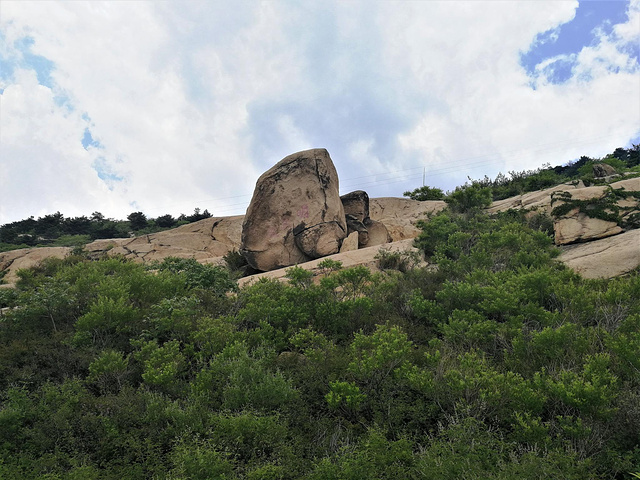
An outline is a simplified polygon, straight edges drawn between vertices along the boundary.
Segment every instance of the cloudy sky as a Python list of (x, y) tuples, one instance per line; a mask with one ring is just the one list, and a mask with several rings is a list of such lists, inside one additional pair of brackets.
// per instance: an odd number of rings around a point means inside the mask
[(337, 1), (142, 1), (0, 1), (0, 224), (59, 211), (66, 216), (90, 215), (94, 210), (115, 218), (124, 218), (133, 211), (142, 211), (150, 217), (206, 209), (216, 216), (244, 213), (259, 175), (286, 155), (311, 147), (327, 147), (339, 172), (342, 193), (364, 188), (372, 196), (396, 196), (425, 183), (447, 190), (470, 178), (567, 162), (583, 155), (598, 157), (640, 141), (640, 0), (622, 1)]

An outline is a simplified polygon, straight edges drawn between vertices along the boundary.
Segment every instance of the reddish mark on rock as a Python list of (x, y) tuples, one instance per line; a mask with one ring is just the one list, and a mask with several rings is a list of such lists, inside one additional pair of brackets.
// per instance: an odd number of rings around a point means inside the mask
[(309, 216), (309, 210), (308, 205), (305, 204), (298, 210), (297, 215), (300, 218), (308, 218)]

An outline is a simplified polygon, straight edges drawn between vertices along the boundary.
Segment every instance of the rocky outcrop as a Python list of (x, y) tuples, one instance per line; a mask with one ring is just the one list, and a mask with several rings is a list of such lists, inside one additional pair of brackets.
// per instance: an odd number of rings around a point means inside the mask
[(369, 216), (369, 196), (365, 191), (360, 190), (351, 192), (340, 197), (344, 209), (345, 215), (352, 215), (357, 221), (364, 222)]
[[(132, 238), (122, 238), (97, 240), (85, 246), (85, 251), (95, 258), (105, 255), (112, 256), (120, 255), (135, 262), (146, 262), (163, 259), (168, 257), (193, 258), (202, 263), (220, 264), (224, 263), (222, 256), (232, 250), (240, 248), (242, 226), (244, 215), (230, 217), (213, 217), (158, 233)], [(420, 231), (416, 225), (418, 220), (425, 218), (427, 214), (444, 208), (444, 202), (422, 202), (399, 198), (370, 198), (372, 220), (387, 224), (393, 241), (414, 238)], [(16, 273), (19, 268), (29, 268), (36, 265), (45, 258), (52, 257), (63, 258), (72, 250), (67, 247), (48, 247), (42, 248), (23, 249), (0, 253), (0, 271), (5, 271), (4, 281), (12, 285), (17, 279)], [(354, 251), (362, 248), (358, 243), (358, 232), (349, 239), (344, 238), (340, 252)]]
[(421, 231), (417, 225), (419, 220), (425, 220), (429, 214), (434, 214), (444, 209), (447, 204), (443, 201), (420, 201), (403, 198), (389, 197), (383, 197), (379, 198), (371, 198), (369, 204), (370, 208), (369, 213), (371, 219), (384, 224), (393, 242), (410, 238), (415, 238)]
[[(608, 185), (586, 187), (579, 183), (566, 184), (496, 202), (487, 210), (491, 213), (516, 208), (526, 208), (531, 216), (538, 212), (551, 214), (556, 207), (567, 205), (554, 219), (556, 241), (562, 248), (560, 260), (588, 278), (609, 278), (627, 273), (640, 266), (640, 178), (627, 178)], [(444, 201), (419, 201), (402, 198), (369, 198), (365, 192), (351, 192), (356, 195), (337, 197), (337, 178), (331, 201), (338, 213), (341, 207), (349, 213), (344, 216), (345, 226), (351, 233), (348, 238), (325, 242), (322, 230), (309, 228), (312, 221), (308, 202), (298, 208), (299, 218), (310, 219), (294, 231), (296, 224), (287, 228), (282, 240), (293, 237), (293, 249), (298, 252), (298, 263), (306, 268), (311, 255), (324, 256), (338, 247), (346, 266), (362, 264), (369, 266), (376, 264), (373, 259), (379, 248), (370, 246), (391, 241), (389, 248), (405, 248), (420, 232), (418, 222), (447, 207)], [(125, 238), (93, 241), (84, 248), (89, 254), (96, 257), (120, 255), (137, 262), (147, 262), (168, 257), (193, 258), (202, 263), (223, 263), (223, 255), (241, 246), (242, 228), (246, 222), (244, 216), (210, 218), (159, 233), (133, 238)], [(0, 253), (0, 272), (4, 273), (4, 282), (9, 285), (17, 281), (17, 269), (33, 267), (48, 257), (64, 258), (72, 249), (67, 247), (46, 247), (16, 250)], [(321, 259), (309, 261), (310, 268), (316, 268)], [(278, 224), (266, 222), (272, 233)], [(316, 158), (313, 150), (301, 153)], [(281, 277), (285, 274), (283, 270), (272, 274)], [(318, 155), (323, 158), (327, 151), (320, 150)], [(301, 188), (297, 195), (306, 198)], [(259, 232), (264, 236), (265, 226)], [(295, 218), (291, 210), (288, 217)], [(377, 231), (377, 225), (385, 228)]]
[(359, 236), (358, 232), (354, 231), (347, 236), (343, 241), (342, 245), (340, 249), (340, 253), (357, 250), (359, 247)]
[(632, 217), (640, 212), (640, 199), (637, 195), (640, 190), (640, 178), (621, 180), (608, 186), (595, 186), (582, 188), (569, 191), (556, 191), (551, 194), (552, 213), (554, 222), (555, 244), (564, 245), (580, 242), (586, 242), (622, 233)]
[(572, 243), (589, 241), (619, 234), (624, 230), (615, 222), (596, 218), (592, 218), (581, 212), (577, 208), (572, 210), (566, 215), (561, 218), (554, 221), (554, 227), (555, 241), (556, 245), (564, 245)]
[(380, 222), (370, 218), (369, 203), (369, 198), (366, 192), (359, 190), (341, 196), (341, 200), (343, 204), (347, 221), (348, 233), (358, 232), (359, 244), (359, 248), (364, 248), (383, 244), (391, 242), (391, 237), (385, 225)]
[(358, 245), (362, 247), (366, 246), (369, 241), (369, 234), (367, 228), (362, 221), (353, 215), (348, 214), (345, 215), (347, 227), (347, 231), (349, 236), (353, 233), (357, 234), (358, 241)]
[(368, 241), (363, 246), (364, 248), (369, 247), (386, 244), (391, 242), (392, 240), (388, 230), (384, 224), (384, 223), (374, 220), (370, 218), (367, 218), (364, 223), (365, 228), (367, 229), (368, 237)]
[[(413, 245), (413, 239), (408, 239), (391, 243), (383, 247), (377, 246), (364, 248), (352, 251), (341, 252), (327, 257), (329, 259), (342, 262), (342, 268), (347, 268), (361, 265), (365, 266), (374, 272), (379, 270), (378, 256), (382, 248), (391, 252), (402, 252), (407, 251), (421, 253)], [(285, 281), (288, 267), (245, 277), (239, 280), (239, 285), (244, 286), (255, 282), (262, 278), (274, 279)], [(313, 273), (315, 278), (321, 277), (323, 270), (319, 265), (324, 259), (318, 259), (299, 265), (299, 266)], [(423, 262), (417, 266), (424, 266), (427, 264)]]
[(640, 229), (635, 229), (617, 235), (589, 242), (562, 247), (562, 253), (558, 259), (573, 270), (587, 278), (611, 278), (629, 273), (640, 266)]
[(611, 176), (617, 173), (615, 168), (607, 164), (603, 163), (593, 163), (592, 168), (593, 174), (595, 178), (601, 178)]
[(496, 213), (513, 209), (524, 209), (535, 210), (539, 212), (551, 213), (551, 195), (556, 192), (565, 191), (573, 192), (586, 187), (582, 181), (577, 181), (558, 185), (547, 189), (528, 193), (493, 202), (491, 206), (487, 209), (488, 213)]
[[(160, 261), (167, 257), (194, 258), (202, 263), (222, 263), (224, 255), (240, 246), (241, 228), (243, 216), (233, 216), (229, 217), (213, 217), (165, 231), (133, 238), (100, 239), (88, 244), (83, 248), (89, 255), (97, 258), (103, 255), (112, 256), (121, 256), (136, 262)], [(42, 247), (38, 248), (23, 249), (0, 253), (0, 271), (6, 271), (3, 281), (12, 285), (17, 279), (17, 270), (35, 266), (44, 259), (49, 257), (64, 258), (73, 250), (68, 247)]]
[(595, 198), (604, 194), (608, 187), (615, 189), (619, 189), (623, 188), (627, 191), (636, 191), (640, 190), (640, 178), (634, 178), (630, 179), (625, 179), (606, 185), (586, 187), (582, 181), (574, 181), (559, 185), (543, 190), (528, 193), (493, 202), (491, 206), (487, 209), (487, 213), (495, 213), (509, 210), (510, 209), (527, 209), (550, 214), (552, 209), (552, 195), (564, 191), (571, 193), (573, 199), (584, 199)]
[(293, 265), (338, 252), (347, 232), (344, 210), (340, 200), (338, 176), (328, 152), (324, 149), (312, 149), (287, 156), (262, 175), (258, 180), (242, 226), (241, 252), (251, 266), (257, 270), (266, 271)]
[(230, 251), (239, 248), (243, 216), (233, 216), (231, 217), (213, 217), (165, 231), (133, 238), (123, 239), (98, 240), (86, 245), (85, 250), (95, 255), (100, 255), (104, 253), (111, 255), (121, 255), (136, 262), (147, 262), (155, 260), (161, 260), (168, 257), (193, 258), (203, 262), (212, 258), (222, 257)]
[(43, 260), (49, 258), (64, 258), (70, 253), (72, 249), (68, 247), (41, 247), (37, 248), (32, 248), (15, 250), (7, 252), (0, 253), (0, 272), (6, 272), (2, 280), (8, 284), (14, 284), (18, 279), (17, 271), (21, 269), (27, 269), (38, 265)]

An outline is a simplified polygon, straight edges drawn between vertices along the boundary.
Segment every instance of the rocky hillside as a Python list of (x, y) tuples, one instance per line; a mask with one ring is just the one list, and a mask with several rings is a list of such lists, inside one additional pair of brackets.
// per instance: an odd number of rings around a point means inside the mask
[[(578, 181), (494, 202), (488, 209), (489, 214), (514, 209), (525, 209), (528, 215), (544, 214), (552, 219), (556, 243), (562, 251), (560, 261), (587, 278), (610, 278), (626, 274), (640, 266), (640, 178), (611, 178), (609, 184), (587, 187)], [(240, 249), (244, 216), (210, 218), (159, 233), (132, 238), (95, 241), (85, 246), (84, 250), (94, 257), (121, 255), (136, 262), (148, 262), (168, 257), (193, 258), (202, 263), (223, 263), (223, 256), (231, 251)], [(383, 248), (404, 249), (411, 248), (411, 239), (416, 237), (420, 231), (416, 224), (428, 214), (442, 210), (447, 205), (441, 201), (420, 201), (390, 197), (369, 199), (369, 216), (371, 220), (383, 224), (388, 230), (390, 245)], [(4, 284), (9, 286), (17, 280), (16, 272), (20, 269), (32, 267), (45, 258), (52, 257), (62, 258), (72, 252), (70, 247), (47, 247), (16, 250), (0, 254), (0, 271), (4, 272)], [(346, 265), (363, 264), (375, 268), (374, 258), (380, 250), (380, 244), (358, 249), (357, 242), (350, 252), (345, 249), (328, 257), (341, 261)], [(285, 269), (277, 269), (257, 276), (283, 277)], [(310, 269), (318, 268), (319, 259), (299, 264)], [(243, 283), (250, 281), (251, 277), (243, 279)]]

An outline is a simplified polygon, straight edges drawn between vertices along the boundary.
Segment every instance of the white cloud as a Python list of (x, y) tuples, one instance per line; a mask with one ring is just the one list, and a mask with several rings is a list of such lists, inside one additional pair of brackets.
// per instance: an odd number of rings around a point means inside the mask
[(91, 167), (92, 156), (81, 146), (80, 139), (86, 123), (77, 113), (67, 111), (56, 104), (52, 90), (38, 84), (34, 70), (18, 70), (14, 73), (15, 83), (6, 87), (0, 98), (2, 125), (0, 132), (0, 154), (2, 162), (0, 218), (13, 220), (52, 213), (58, 210), (68, 215), (88, 214), (95, 210), (114, 215), (126, 208), (126, 203), (112, 194)]
[[(390, 46), (391, 52), (405, 51), (407, 55), (392, 62), (404, 68), (408, 77), (417, 79), (417, 87), (427, 90), (441, 102), (442, 115), (427, 111), (412, 131), (401, 137), (404, 151), (417, 151), (437, 171), (451, 173), (451, 161), (459, 160), (460, 165), (453, 176), (459, 180), (461, 170), (475, 177), (515, 169), (535, 168), (546, 162), (554, 164), (586, 154), (602, 155), (625, 143), (638, 132), (638, 106), (640, 102), (637, 73), (613, 73), (601, 64), (604, 58), (607, 65), (620, 65), (631, 62), (605, 38), (600, 47), (586, 48), (577, 56), (578, 68), (589, 69), (593, 77), (586, 83), (576, 77), (564, 84), (540, 83), (534, 91), (519, 61), (518, 52), (526, 50), (537, 33), (552, 29), (573, 18), (577, 2), (476, 2), (464, 4), (466, 16), (481, 18), (470, 31), (464, 22), (456, 25), (457, 12), (439, 11), (435, 19), (430, 3), (416, 5), (415, 11), (398, 13), (395, 17), (405, 16), (404, 30), (415, 31), (400, 38), (403, 43)], [(420, 24), (453, 24), (442, 41), (442, 29), (422, 30)], [(392, 26), (389, 36), (401, 29), (401, 24)]]
[[(615, 26), (613, 34), (575, 56), (577, 76), (562, 85), (539, 81), (535, 91), (519, 61), (519, 52), (526, 51), (539, 33), (555, 29), (574, 18), (577, 2), (302, 2), (23, 2), (3, 1), (1, 58), (17, 64), (20, 54), (14, 44), (26, 36), (33, 38), (32, 52), (54, 62), (52, 89), (37, 84), (34, 74), (18, 69), (11, 80), (4, 79), (0, 110), (3, 196), (0, 223), (59, 210), (66, 215), (87, 214), (94, 210), (122, 218), (138, 207), (150, 215), (189, 213), (197, 206), (219, 214), (243, 213), (258, 175), (285, 155), (312, 146), (329, 148), (344, 185), (356, 185), (361, 177), (372, 195), (397, 195), (420, 182), (423, 164), (446, 189), (470, 176), (561, 162), (584, 154), (603, 155), (638, 134), (638, 72), (620, 44), (634, 40), (640, 9), (638, 0), (633, 0), (629, 24)], [(87, 126), (100, 147), (82, 148), (81, 139)], [(103, 182), (94, 167), (120, 177), (122, 181)], [(63, 105), (53, 99), (62, 95), (69, 100)], [(401, 176), (412, 177), (404, 184), (394, 182)]]

